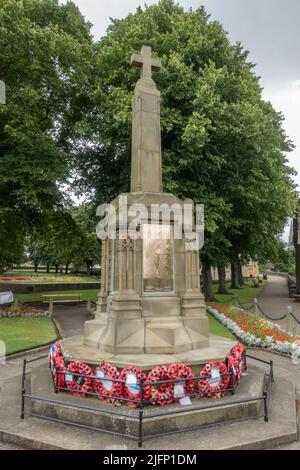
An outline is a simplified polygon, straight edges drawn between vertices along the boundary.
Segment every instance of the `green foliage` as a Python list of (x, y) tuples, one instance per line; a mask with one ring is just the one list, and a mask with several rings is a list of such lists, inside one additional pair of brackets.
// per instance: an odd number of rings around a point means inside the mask
[(284, 241), (278, 239), (276, 244), (274, 248), (273, 255), (270, 260), (273, 264), (273, 269), (276, 271), (289, 273), (295, 276), (295, 250), (290, 248)]
[(75, 221), (81, 232), (81, 236), (82, 240), (80, 246), (77, 247), (77, 252), (75, 256), (74, 261), (79, 266), (83, 263), (85, 263), (87, 268), (87, 274), (90, 274), (90, 271), (94, 263), (100, 263), (100, 257), (101, 249), (99, 240), (96, 234), (96, 223), (97, 225), (94, 206), (82, 205), (72, 210), (72, 216)]
[(220, 303), (231, 304), (235, 304), (234, 296), (238, 296), (240, 303), (245, 305), (253, 303), (255, 298), (256, 298), (260, 295), (266, 284), (266, 282), (260, 283), (258, 288), (254, 288), (253, 281), (247, 281), (242, 287), (238, 289), (233, 289), (230, 287), (230, 283), (227, 283), (227, 288), (228, 294), (226, 295), (217, 293), (218, 288), (217, 284), (213, 284), (213, 289), (215, 300)]
[(230, 339), (235, 339), (235, 338), (230, 331), (217, 320), (210, 314), (208, 312), (207, 317), (208, 315), (209, 325), (209, 330), (210, 334), (212, 334)]
[(44, 213), (43, 222), (42, 227), (34, 231), (30, 237), (28, 247), (29, 257), (34, 265), (44, 264), (55, 266), (67, 265), (67, 269), (72, 262), (78, 268), (85, 262), (89, 274), (92, 265), (100, 260), (100, 245), (95, 230), (96, 224), (93, 207), (83, 205), (73, 209), (66, 209), (58, 211), (49, 211)]
[(162, 70), (154, 76), (162, 95), (161, 112), (164, 190), (205, 205), (206, 240), (202, 258), (213, 264), (223, 264), (239, 257), (245, 258), (272, 252), (275, 238), (282, 230), (287, 217), (293, 212), (295, 206), (294, 187), (291, 178), (294, 172), (288, 167), (285, 153), (293, 148), (282, 130), (283, 117), (262, 99), (259, 81), (254, 72), (254, 66), (247, 59), (248, 53), (238, 44), (230, 44), (228, 37), (219, 23), (211, 21), (203, 8), (187, 11), (170, 0), (161, 0), (157, 5), (138, 9), (136, 13), (128, 15), (125, 19), (112, 21), (107, 34), (97, 46), (96, 76), (93, 97), (94, 111), (85, 120), (86, 139), (89, 144), (87, 150), (80, 148), (75, 163), (78, 169), (78, 177), (75, 182), (77, 188), (96, 191), (91, 197), (98, 202), (108, 202), (119, 193), (129, 190), (131, 151), (131, 99), (139, 71), (130, 67), (130, 53), (139, 51), (143, 44), (152, 46), (154, 53), (162, 59)]
[(24, 234), (21, 222), (22, 222), (11, 209), (7, 209), (3, 210), (0, 210), (0, 272), (2, 272), (4, 268), (8, 267), (14, 263), (18, 263), (22, 261), (24, 254)]
[[(0, 0), (0, 79), (6, 82), (7, 104), (0, 107), (0, 217), (11, 209), (14, 218), (26, 229), (38, 225), (41, 211), (50, 209), (60, 203), (61, 197), (60, 185), (65, 181), (70, 171), (68, 162), (70, 149), (77, 122), (81, 119), (87, 99), (87, 78), (90, 73), (93, 47), (88, 25), (74, 4), (59, 5), (58, 0)], [(7, 243), (5, 249), (11, 263), (16, 256), (10, 248), (11, 241), (4, 237)], [(12, 225), (10, 238), (15, 237), (18, 246), (21, 230), (17, 234)]]
[(76, 294), (81, 293), (81, 300), (86, 300), (86, 301), (90, 300), (96, 303), (99, 293), (99, 289), (91, 289), (69, 290), (65, 290), (61, 291), (57, 290), (58, 291), (37, 292), (26, 294), (16, 294), (16, 299), (21, 303), (36, 301), (40, 301), (39, 302), (43, 301), (43, 294), (49, 295), (53, 295), (58, 294), (62, 295), (67, 294)]
[[(211, 20), (203, 8), (186, 11), (172, 0), (162, 0), (156, 5), (139, 9), (124, 19), (112, 21), (107, 33), (96, 45), (92, 43), (90, 28), (72, 2), (60, 6), (57, 0), (0, 0), (0, 78), (6, 82), (8, 103), (0, 108), (0, 221), (13, 219), (11, 237), (16, 239), (16, 252), (6, 234), (0, 234), (1, 243), (7, 243), (0, 265), (9, 264), (21, 250), (22, 239), (30, 227), (31, 256), (56, 264), (73, 262), (90, 266), (97, 258), (97, 241), (90, 225), (90, 207), (70, 211), (62, 208), (63, 185), (72, 177), (74, 191), (81, 195), (84, 191), (92, 204), (109, 202), (118, 194), (129, 190), (131, 154), (131, 99), (139, 72), (130, 66), (130, 56), (144, 45), (150, 45), (156, 55), (162, 59), (162, 70), (154, 76), (162, 95), (161, 114), (164, 190), (205, 205), (205, 245), (201, 255), (206, 264), (225, 264), (241, 259), (272, 256), (277, 237), (295, 206), (293, 171), (287, 166), (286, 153), (293, 148), (282, 128), (283, 117), (262, 99), (259, 81), (245, 51), (239, 43), (231, 44), (222, 26)], [(13, 230), (18, 222), (20, 230)]]

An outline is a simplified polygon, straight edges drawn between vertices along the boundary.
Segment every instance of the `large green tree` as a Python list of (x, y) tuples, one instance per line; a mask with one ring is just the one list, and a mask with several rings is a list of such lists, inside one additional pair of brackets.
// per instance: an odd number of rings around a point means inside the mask
[(287, 165), (285, 153), (292, 148), (282, 129), (282, 118), (262, 97), (258, 78), (254, 72), (254, 65), (248, 61), (248, 54), (239, 43), (231, 44), (222, 26), (217, 22), (211, 21), (203, 8), (186, 11), (171, 0), (161, 0), (157, 5), (141, 8), (123, 20), (113, 20), (106, 35), (98, 44), (96, 75), (93, 98), (94, 110), (85, 121), (86, 146), (80, 145), (76, 158), (78, 173), (75, 187), (91, 191), (91, 197), (98, 202), (107, 202), (120, 192), (129, 190), (131, 142), (131, 100), (139, 72), (129, 66), (131, 53), (139, 51), (142, 45), (149, 45), (162, 60), (162, 70), (154, 76), (162, 95), (161, 117), (162, 133), (164, 189), (182, 198), (190, 197), (197, 203), (205, 203), (206, 242), (201, 254), (204, 274), (206, 297), (211, 298), (211, 264), (215, 265), (224, 271), (224, 264), (232, 262), (234, 286), (238, 281), (241, 260), (271, 250), (275, 238), (283, 228), (286, 217), (293, 211), (294, 199), (291, 169)]
[[(3, 243), (7, 242), (6, 251), (9, 252), (9, 244), (14, 237), (22, 237), (27, 229), (40, 223), (39, 219), (42, 211), (60, 205), (62, 198), (61, 185), (66, 181), (72, 170), (69, 164), (69, 155), (72, 151), (73, 137), (77, 125), (86, 109), (93, 57), (93, 45), (89, 26), (73, 2), (61, 6), (57, 0), (0, 0), (0, 79), (6, 83), (7, 104), (0, 107), (0, 213), (7, 226), (13, 221), (9, 240), (5, 236)], [(12, 227), (18, 223), (17, 233)], [(13, 260), (14, 252), (10, 251)]]

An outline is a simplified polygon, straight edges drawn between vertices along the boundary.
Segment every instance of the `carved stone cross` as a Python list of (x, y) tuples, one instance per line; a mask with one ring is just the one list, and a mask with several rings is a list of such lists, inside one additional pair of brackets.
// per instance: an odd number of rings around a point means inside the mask
[(159, 59), (152, 58), (152, 52), (151, 47), (147, 46), (143, 46), (140, 54), (133, 54), (131, 58), (131, 65), (138, 67), (136, 68), (141, 68), (141, 77), (151, 79), (152, 77), (152, 71), (159, 71), (161, 67), (161, 63)]

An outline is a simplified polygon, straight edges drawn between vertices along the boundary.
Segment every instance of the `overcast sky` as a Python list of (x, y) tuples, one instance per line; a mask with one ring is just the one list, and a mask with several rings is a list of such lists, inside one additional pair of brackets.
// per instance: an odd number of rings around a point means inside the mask
[[(295, 178), (300, 190), (300, 133), (298, 124), (299, 120), (300, 100), (300, 36), (299, 32), (300, 12), (300, 0), (177, 0), (183, 7), (196, 9), (203, 4), (212, 18), (221, 22), (233, 42), (241, 41), (245, 48), (250, 51), (250, 60), (257, 64), (256, 73), (261, 76), (261, 83), (264, 88), (264, 97), (272, 102), (275, 108), (286, 116), (285, 130), (296, 146), (296, 150), (288, 156), (290, 163), (299, 173)], [(158, 3), (158, 0), (73, 0), (78, 6), (83, 14), (93, 25), (93, 32), (95, 39), (99, 39), (105, 32), (110, 22), (109, 18), (121, 18), (134, 11), (140, 5)]]

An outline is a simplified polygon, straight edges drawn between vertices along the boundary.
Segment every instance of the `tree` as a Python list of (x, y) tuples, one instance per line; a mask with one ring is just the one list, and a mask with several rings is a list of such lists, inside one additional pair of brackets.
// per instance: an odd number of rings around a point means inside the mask
[(78, 171), (74, 186), (89, 191), (93, 202), (108, 202), (119, 193), (129, 190), (131, 142), (131, 100), (134, 86), (139, 72), (129, 66), (131, 53), (139, 51), (142, 45), (149, 45), (162, 60), (162, 71), (154, 76), (162, 95), (161, 117), (162, 133), (164, 189), (184, 199), (188, 197), (205, 205), (205, 246), (201, 253), (207, 275), (207, 296), (211, 297), (211, 278), (208, 274), (212, 263), (221, 268), (226, 260), (233, 265), (234, 286), (239, 287), (240, 260), (269, 250), (294, 206), (292, 173), (284, 154), (292, 148), (282, 129), (282, 116), (275, 112), (270, 103), (263, 102), (259, 81), (254, 72), (254, 65), (247, 60), (248, 53), (238, 44), (231, 44), (220, 23), (211, 21), (203, 8), (186, 11), (171, 0), (161, 0), (157, 5), (141, 8), (124, 19), (112, 21), (107, 34), (98, 44), (93, 112), (85, 118), (86, 141), (78, 141), (78, 151), (74, 158)]
[(34, 231), (30, 237), (28, 247), (29, 257), (33, 263), (36, 271), (41, 263), (47, 265), (47, 272), (51, 266), (55, 266), (57, 273), (59, 266), (65, 265), (65, 271), (67, 275), (71, 263), (76, 267), (85, 263), (87, 267), (87, 273), (89, 274), (93, 264), (100, 259), (100, 249), (95, 229), (96, 224), (93, 207), (83, 205), (76, 208), (44, 212), (42, 227)]
[(82, 240), (75, 257), (75, 262), (80, 265), (84, 262), (86, 265), (87, 274), (89, 275), (92, 267), (95, 262), (99, 263), (100, 259), (100, 243), (96, 235), (96, 226), (97, 224), (95, 216), (96, 212), (93, 206), (82, 205), (72, 210), (72, 216), (81, 231)]
[[(0, 216), (5, 218), (8, 210), (12, 211), (12, 217), (18, 220), (22, 229), (29, 231), (39, 224), (42, 211), (61, 206), (62, 200), (61, 186), (70, 174), (69, 157), (73, 144), (72, 140), (77, 124), (81, 118), (88, 100), (88, 89), (93, 57), (93, 47), (89, 24), (84, 19), (75, 5), (69, 2), (61, 6), (57, 0), (0, 0), (0, 79), (6, 82), (7, 104), (0, 107)], [(10, 235), (11, 239), (4, 238), (5, 250), (8, 254), (12, 237), (19, 237), (22, 230), (17, 234), (13, 230)], [(11, 252), (11, 262), (15, 256), (14, 249)]]
[(24, 235), (20, 219), (13, 211), (8, 209), (0, 211), (0, 272), (3, 272), (4, 269), (18, 263), (22, 261), (24, 256)]

